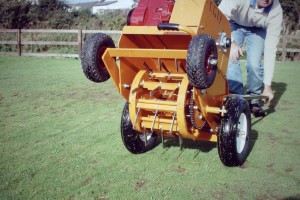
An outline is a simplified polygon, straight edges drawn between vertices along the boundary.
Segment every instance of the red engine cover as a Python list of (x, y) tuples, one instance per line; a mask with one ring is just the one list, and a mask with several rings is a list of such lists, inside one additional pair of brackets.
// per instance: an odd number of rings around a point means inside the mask
[(134, 8), (128, 20), (129, 24), (129, 25), (136, 26), (155, 26), (160, 23), (168, 23), (170, 19), (171, 15), (175, 2), (175, 0), (140, 0), (136, 8)]

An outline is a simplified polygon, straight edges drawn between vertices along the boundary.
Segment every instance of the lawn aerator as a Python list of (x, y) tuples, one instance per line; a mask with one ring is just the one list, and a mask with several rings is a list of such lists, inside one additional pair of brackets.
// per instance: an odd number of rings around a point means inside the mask
[(122, 113), (121, 126), (121, 135), (125, 147), (134, 154), (143, 153), (153, 148), (159, 134), (163, 142), (165, 137), (177, 137), (182, 148), (182, 138), (187, 138), (193, 140), (202, 140), (216, 142), (220, 159), (227, 166), (238, 166), (244, 164), (249, 152), (251, 128), (251, 117), (248, 103), (242, 96), (229, 94), (226, 74), (231, 41), (230, 37), (231, 33), (229, 23), (226, 18), (219, 10), (216, 4), (211, 0), (140, 0), (137, 6), (129, 12), (127, 19), (127, 26), (124, 26), (117, 49), (111, 38), (107, 34), (99, 33), (91, 35), (84, 44), (81, 58), (83, 71), (87, 78), (95, 82), (103, 82), (111, 77), (117, 89), (127, 102)]

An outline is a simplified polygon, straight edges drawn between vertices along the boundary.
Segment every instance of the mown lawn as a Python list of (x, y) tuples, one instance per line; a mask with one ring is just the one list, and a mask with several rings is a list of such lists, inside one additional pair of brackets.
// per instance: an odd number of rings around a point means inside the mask
[(117, 92), (111, 81), (100, 84), (92, 83), (85, 78), (81, 70), (80, 61), (72, 59), (60, 59), (5, 57), (0, 57), (0, 199), (166, 199), (255, 199), (259, 200), (270, 199), (300, 199), (300, 133), (299, 129), (300, 63), (278, 63), (273, 85), (277, 95), (272, 108), (268, 109), (268, 115), (262, 119), (252, 119), (253, 147), (245, 165), (238, 168), (230, 168), (223, 166), (219, 159), (215, 143), (184, 141), (184, 150), (180, 151), (178, 144), (170, 140), (164, 149), (159, 141), (157, 147), (145, 154), (139, 155), (130, 154), (123, 145), (120, 135), (120, 123), (121, 113), (125, 102)]

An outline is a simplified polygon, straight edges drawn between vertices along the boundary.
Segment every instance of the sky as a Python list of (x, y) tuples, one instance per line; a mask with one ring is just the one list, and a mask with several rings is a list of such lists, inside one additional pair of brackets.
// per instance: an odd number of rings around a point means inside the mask
[[(131, 8), (133, 3), (133, 0), (118, 0), (118, 2), (114, 4), (116, 4), (119, 6), (117, 7), (124, 8)], [(84, 3), (96, 1), (98, 0), (65, 0), (66, 3), (75, 4), (80, 3)], [(111, 0), (107, 0), (105, 1), (109, 1)]]

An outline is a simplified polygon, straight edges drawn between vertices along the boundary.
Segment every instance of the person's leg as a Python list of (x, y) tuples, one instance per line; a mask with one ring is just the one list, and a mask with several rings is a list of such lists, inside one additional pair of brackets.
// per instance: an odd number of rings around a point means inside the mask
[[(246, 69), (247, 67), (247, 94), (253, 95), (260, 95), (262, 91), (263, 81), (263, 67), (261, 63), (261, 59), (264, 51), (264, 44), (266, 32), (266, 30), (262, 28), (248, 28), (246, 34), (245, 40), (246, 44), (247, 60)], [(255, 117), (264, 116), (265, 116), (265, 112), (264, 111), (261, 107), (261, 103), (259, 99), (252, 99), (250, 102), (250, 107)]]
[[(246, 69), (247, 67), (247, 94), (251, 94), (260, 95), (262, 91), (263, 81), (263, 66), (261, 63), (262, 56), (264, 51), (264, 44), (266, 32), (266, 30), (262, 28), (249, 28), (247, 31), (245, 39), (246, 44), (247, 60)], [(251, 103), (256, 103), (259, 101), (256, 99), (251, 101)]]
[[(229, 86), (229, 92), (233, 94), (244, 94), (243, 81), (242, 75), (242, 71), (240, 65), (240, 61), (233, 63), (230, 58), (229, 61), (227, 71), (227, 78)], [(230, 24), (231, 30), (232, 32), (231, 33), (236, 43), (240, 46), (242, 46), (244, 41), (244, 35), (242, 26), (239, 25), (234, 22), (231, 21)]]

